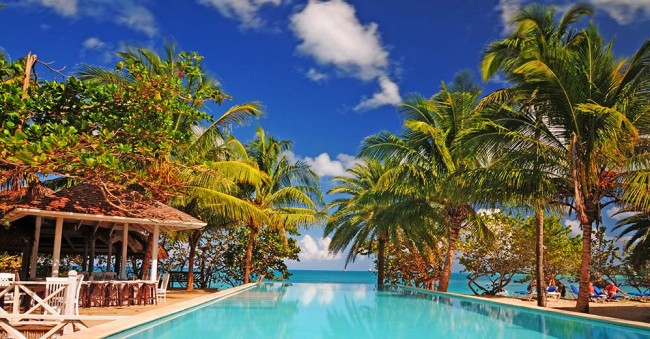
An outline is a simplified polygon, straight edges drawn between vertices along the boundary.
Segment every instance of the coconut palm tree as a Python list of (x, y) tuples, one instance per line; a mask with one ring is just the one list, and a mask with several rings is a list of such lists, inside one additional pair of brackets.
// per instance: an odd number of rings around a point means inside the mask
[(625, 244), (626, 250), (631, 250), (631, 254), (632, 263), (637, 267), (641, 267), (650, 262), (650, 212), (643, 213), (636, 213), (621, 220), (617, 224), (614, 229), (617, 230), (621, 230), (619, 237), (619, 239), (627, 235), (632, 236)]
[[(501, 72), (512, 86), (489, 94), (482, 102), (501, 107), (522, 107), (540, 115), (540, 121), (548, 132), (545, 136), (545, 154), (555, 154), (546, 158), (555, 162), (555, 174), (563, 176), (569, 184), (570, 195), (560, 197), (575, 211), (583, 230), (583, 253), (581, 261), (580, 292), (576, 307), (578, 311), (588, 312), (588, 287), (592, 224), (600, 220), (600, 212), (609, 197), (626, 196), (635, 201), (648, 203), (647, 180), (650, 176), (647, 156), (641, 156), (635, 152), (635, 144), (647, 134), (650, 66), (650, 41), (646, 42), (631, 60), (616, 61), (611, 54), (612, 45), (605, 42), (594, 25), (581, 30), (572, 29), (571, 24), (593, 11), (588, 6), (578, 5), (569, 8), (557, 23), (554, 19), (554, 10), (545, 7), (532, 5), (523, 9), (515, 19), (516, 29), (506, 39), (490, 44), (485, 53), (482, 65), (483, 76), (486, 80)], [(637, 170), (632, 174), (627, 171), (633, 167)]]
[[(473, 109), (477, 101), (480, 90), (473, 86), (460, 86), (464, 81), (457, 81), (451, 86), (457, 91), (449, 91), (443, 82), (441, 91), (428, 100), (419, 96), (414, 96), (400, 105), (399, 110), (405, 118), (405, 131), (399, 136), (384, 131), (363, 141), (361, 155), (379, 159), (385, 159), (397, 164), (383, 185), (398, 193), (409, 196), (414, 201), (426, 201), (427, 208), (423, 211), (430, 222), (421, 224), (421, 227), (441, 227), (447, 235), (447, 253), (443, 272), (438, 289), (447, 292), (457, 242), (462, 229), (477, 225), (481, 232), (489, 233), (483, 226), (473, 208), (464, 198), (451, 195), (446, 187), (454, 187), (452, 173), (473, 166), (474, 160), (465, 156), (454, 147), (463, 131), (473, 125), (476, 115)], [(407, 224), (416, 224), (423, 221), (413, 220)]]
[(244, 188), (246, 199), (259, 210), (263, 212), (263, 216), (252, 216), (244, 220), (245, 225), (249, 230), (249, 240), (247, 244), (244, 272), (244, 283), (250, 282), (252, 257), (257, 237), (262, 227), (269, 227), (285, 237), (287, 231), (302, 226), (309, 226), (321, 220), (322, 215), (317, 206), (323, 201), (318, 182), (318, 177), (307, 164), (301, 161), (290, 161), (286, 153), (290, 151), (291, 145), (290, 141), (279, 140), (267, 134), (262, 128), (258, 128), (254, 139), (247, 147), (248, 155), (267, 179), (255, 185), (248, 185)]
[[(365, 158), (347, 171), (347, 175), (334, 177), (335, 187), (329, 190), (328, 194), (343, 195), (336, 198), (327, 205), (326, 210), (334, 210), (324, 230), (324, 236), (333, 236), (329, 246), (330, 253), (341, 253), (348, 247), (348, 253), (345, 262), (345, 266), (354, 261), (358, 255), (374, 252), (376, 242), (377, 266), (377, 283), (380, 287), (384, 285), (385, 269), (385, 253), (387, 244), (398, 240), (400, 234), (406, 234), (409, 239), (417, 239), (423, 235), (407, 224), (400, 222), (406, 211), (416, 211), (421, 209), (413, 199), (407, 202), (398, 192), (385, 190), (382, 182), (392, 169), (393, 164), (385, 163), (373, 159)], [(418, 213), (417, 216), (423, 216), (427, 213)]]

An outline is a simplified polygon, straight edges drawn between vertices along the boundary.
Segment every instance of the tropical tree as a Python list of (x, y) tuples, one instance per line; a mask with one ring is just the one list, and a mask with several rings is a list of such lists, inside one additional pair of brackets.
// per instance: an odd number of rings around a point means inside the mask
[(400, 135), (395, 135), (389, 132), (383, 132), (365, 139), (360, 155), (391, 162), (396, 164), (383, 181), (383, 187), (409, 200), (409, 204), (421, 207), (419, 215), (410, 208), (403, 210), (402, 223), (427, 228), (439, 228), (440, 233), (445, 233), (447, 238), (447, 252), (442, 276), (439, 285), (439, 291), (447, 291), (453, 263), (454, 255), (461, 230), (474, 225), (479, 232), (488, 234), (473, 208), (463, 196), (453, 196), (447, 188), (455, 185), (452, 173), (473, 166), (474, 159), (467, 157), (455, 147), (460, 135), (474, 123), (475, 116), (474, 107), (480, 92), (465, 75), (460, 75), (448, 90), (443, 82), (440, 92), (428, 100), (416, 95), (399, 105), (400, 112), (405, 118), (405, 131)]
[[(582, 17), (593, 12), (588, 6), (576, 5), (568, 9), (557, 23), (554, 19), (554, 10), (545, 7), (532, 5), (523, 9), (515, 19), (516, 28), (508, 38), (490, 44), (485, 53), (482, 65), (483, 78), (486, 80), (501, 72), (512, 86), (493, 92), (483, 99), (483, 104), (538, 115), (534, 129), (543, 131), (542, 139), (536, 139), (533, 134), (522, 134), (519, 139), (523, 141), (540, 140), (539, 153), (548, 168), (554, 168), (553, 173), (566, 181), (569, 194), (557, 197), (574, 210), (583, 228), (583, 247), (580, 276), (580, 292), (576, 307), (578, 311), (588, 312), (588, 288), (592, 225), (600, 220), (600, 212), (604, 206), (623, 198), (645, 207), (650, 201), (648, 186), (650, 175), (647, 152), (638, 146), (640, 141), (648, 136), (649, 116), (648, 111), (650, 76), (650, 40), (629, 60), (616, 61), (612, 55), (612, 44), (605, 43), (597, 28), (591, 24), (585, 29), (577, 30), (570, 27)], [(504, 124), (512, 120), (503, 120), (494, 127), (507, 135), (513, 132)]]
[[(159, 181), (169, 184), (174, 184), (178, 194), (169, 201), (173, 205), (195, 216), (205, 220), (244, 220), (253, 216), (264, 219), (264, 214), (246, 200), (238, 198), (239, 184), (259, 185), (264, 177), (253, 164), (247, 163), (245, 149), (238, 141), (226, 133), (232, 126), (246, 124), (263, 113), (258, 102), (249, 102), (230, 107), (226, 112), (206, 126), (189, 120), (182, 114), (173, 114), (175, 131), (190, 135), (183, 147), (176, 150), (172, 155), (175, 165), (167, 166), (157, 163), (145, 169), (156, 174)], [(165, 43), (164, 57), (148, 48), (127, 45), (123, 51), (117, 53), (121, 60), (114, 71), (84, 64), (79, 77), (87, 82), (111, 85), (127, 90), (139, 78), (130, 69), (142, 69), (152, 76), (151, 85), (155, 90), (146, 97), (156, 101), (166, 89), (157, 78), (170, 79), (180, 83), (186, 93), (173, 99), (200, 110), (209, 99), (219, 104), (230, 97), (222, 91), (219, 83), (205, 74), (200, 66), (201, 57), (195, 53), (177, 52), (175, 44)], [(193, 271), (193, 257), (203, 231), (195, 230), (178, 236), (187, 239), (190, 249), (189, 270)], [(153, 240), (150, 234), (149, 245), (143, 262), (142, 273), (148, 272)], [(191, 290), (193, 276), (190, 272), (187, 288)], [(187, 68), (188, 59), (196, 64), (195, 68)]]
[(631, 237), (625, 241), (625, 249), (628, 253), (627, 257), (630, 264), (635, 268), (641, 268), (650, 264), (650, 212), (644, 213), (635, 213), (632, 215), (624, 218), (618, 222), (614, 229), (617, 230), (622, 230), (618, 238), (619, 240), (626, 236)]
[[(328, 248), (331, 253), (339, 253), (348, 248), (348, 253), (346, 257), (345, 266), (354, 261), (358, 255), (374, 253), (377, 255), (377, 285), (381, 287), (385, 282), (385, 273), (386, 265), (385, 261), (386, 247), (388, 243), (397, 244), (401, 238), (417, 240), (419, 236), (410, 225), (400, 222), (401, 214), (408, 206), (398, 193), (385, 190), (381, 183), (392, 169), (392, 164), (384, 163), (373, 159), (365, 158), (347, 171), (347, 175), (334, 178), (335, 186), (327, 193), (340, 195), (328, 204), (326, 210), (334, 210), (324, 230), (324, 236), (333, 236)], [(413, 211), (417, 210), (418, 206), (414, 204), (407, 208)]]
[(291, 147), (291, 142), (283, 140), (279, 140), (267, 134), (262, 128), (258, 128), (254, 139), (247, 147), (248, 155), (251, 160), (267, 178), (260, 183), (244, 187), (243, 192), (250, 203), (263, 213), (262, 215), (252, 215), (243, 222), (250, 232), (246, 250), (244, 269), (244, 283), (250, 282), (253, 253), (260, 230), (265, 227), (278, 231), (281, 236), (285, 237), (288, 231), (295, 229), (300, 226), (310, 226), (323, 218), (317, 206), (321, 204), (322, 198), (318, 182), (318, 177), (304, 161), (290, 161), (287, 154)]

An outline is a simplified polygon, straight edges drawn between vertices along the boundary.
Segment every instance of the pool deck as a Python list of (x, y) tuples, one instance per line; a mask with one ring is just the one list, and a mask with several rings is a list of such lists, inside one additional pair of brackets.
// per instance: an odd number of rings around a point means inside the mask
[(79, 314), (86, 315), (104, 315), (129, 316), (122, 319), (108, 322), (83, 322), (93, 327), (64, 336), (61, 338), (101, 338), (125, 331), (136, 326), (150, 322), (185, 310), (204, 303), (229, 295), (239, 292), (255, 285), (255, 283), (250, 283), (221, 291), (210, 293), (203, 291), (188, 292), (182, 291), (168, 291), (167, 302), (161, 302), (157, 305), (143, 306), (115, 307), (81, 309)]
[(574, 311), (576, 302), (574, 299), (561, 299), (557, 301), (548, 300), (547, 307), (543, 308), (536, 305), (536, 300), (529, 301), (511, 297), (505, 297), (493, 296), (489, 297), (479, 296), (473, 296), (453, 293), (435, 292), (413, 288), (406, 288), (412, 290), (418, 290), (427, 293), (431, 293), (481, 301), (485, 301), (537, 311), (546, 312), (578, 317), (611, 323), (623, 326), (630, 326), (650, 329), (650, 303), (634, 301), (602, 302), (603, 303), (590, 302), (590, 314), (581, 313)]

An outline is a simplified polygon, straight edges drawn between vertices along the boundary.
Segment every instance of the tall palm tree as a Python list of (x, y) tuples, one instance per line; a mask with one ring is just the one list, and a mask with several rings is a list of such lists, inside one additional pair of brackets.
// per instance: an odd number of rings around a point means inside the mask
[(632, 263), (637, 267), (642, 267), (650, 262), (650, 212), (643, 213), (637, 213), (620, 220), (614, 228), (616, 230), (622, 229), (619, 238), (628, 235), (632, 237), (625, 243), (626, 250), (631, 250)]
[[(385, 132), (367, 138), (363, 143), (360, 155), (380, 159), (388, 159), (397, 164), (393, 170), (392, 180), (387, 180), (385, 186), (409, 195), (413, 201), (426, 201), (427, 210), (423, 210), (429, 223), (420, 224), (421, 227), (441, 227), (447, 235), (447, 252), (443, 273), (439, 285), (439, 291), (447, 291), (451, 273), (456, 246), (461, 230), (476, 225), (481, 232), (490, 233), (483, 226), (473, 208), (464, 197), (450, 195), (447, 187), (454, 186), (452, 173), (473, 166), (474, 160), (465, 156), (455, 148), (458, 139), (464, 130), (472, 126), (476, 117), (474, 109), (480, 90), (473, 86), (458, 86), (465, 81), (456, 81), (452, 87), (455, 91), (449, 91), (443, 82), (441, 91), (428, 100), (419, 96), (414, 96), (401, 104), (399, 109), (405, 118), (405, 131), (398, 136)], [(415, 224), (423, 222), (414, 220), (408, 224)]]
[[(483, 76), (486, 80), (501, 72), (513, 86), (491, 93), (483, 101), (498, 106), (519, 106), (540, 114), (540, 121), (547, 131), (545, 148), (556, 168), (555, 173), (562, 175), (569, 184), (570, 194), (561, 198), (573, 208), (583, 229), (583, 249), (581, 262), (580, 291), (576, 307), (578, 311), (588, 312), (588, 284), (590, 276), (591, 236), (592, 224), (600, 220), (600, 212), (608, 197), (624, 195), (637, 202), (648, 204), (647, 180), (650, 176), (648, 158), (635, 153), (634, 146), (643, 134), (647, 136), (650, 62), (650, 41), (646, 42), (631, 60), (616, 61), (613, 57), (611, 44), (606, 44), (594, 25), (579, 31), (571, 28), (572, 24), (593, 11), (588, 6), (578, 5), (570, 7), (556, 23), (553, 9), (532, 5), (523, 9), (515, 19), (516, 27), (512, 34), (503, 40), (492, 43), (485, 52), (482, 67)], [(626, 174), (632, 167), (636, 168), (635, 174)]]
[(282, 236), (286, 236), (286, 231), (302, 226), (309, 226), (322, 219), (322, 215), (317, 206), (323, 201), (318, 182), (318, 177), (307, 164), (301, 161), (290, 162), (285, 153), (290, 150), (291, 142), (283, 140), (279, 140), (267, 134), (262, 128), (258, 128), (254, 139), (247, 147), (249, 157), (266, 176), (266, 180), (254, 185), (248, 185), (246, 195), (250, 203), (263, 212), (264, 216), (252, 216), (244, 221), (245, 225), (249, 230), (249, 239), (247, 245), (244, 272), (244, 283), (250, 283), (252, 257), (257, 238), (261, 228), (266, 226), (278, 231)]

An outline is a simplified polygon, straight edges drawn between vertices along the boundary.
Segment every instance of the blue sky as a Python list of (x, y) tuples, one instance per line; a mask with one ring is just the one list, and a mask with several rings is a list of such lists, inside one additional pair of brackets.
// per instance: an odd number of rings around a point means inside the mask
[[(30, 51), (55, 68), (66, 66), (64, 73), (72, 74), (82, 62), (112, 67), (117, 60), (113, 53), (125, 43), (135, 43), (159, 48), (165, 39), (176, 41), (180, 49), (197, 51), (205, 57), (205, 65), (210, 73), (220, 79), (225, 89), (234, 99), (231, 104), (259, 99), (265, 106), (266, 117), (249, 127), (236, 129), (235, 134), (244, 141), (251, 139), (255, 127), (260, 125), (277, 138), (292, 140), (294, 156), (310, 163), (321, 176), (324, 188), (329, 188), (331, 176), (343, 174), (353, 163), (362, 138), (383, 130), (398, 131), (402, 124), (394, 106), (404, 97), (415, 92), (428, 96), (438, 91), (441, 81), (450, 81), (455, 73), (465, 68), (477, 72), (482, 50), (488, 42), (501, 38), (507, 31), (507, 22), (526, 0), (479, 1), (473, 0), (439, 1), (342, 0), (320, 1), (274, 0), (195, 0), (173, 1), (135, 0), (5, 0), (0, 16), (5, 32), (0, 38), (0, 45), (12, 59), (20, 58)], [(615, 39), (614, 52), (620, 56), (630, 56), (650, 35), (650, 0), (588, 0), (598, 10), (594, 19), (607, 39)], [(321, 227), (315, 227), (303, 232), (300, 243), (303, 250), (300, 263), (289, 262), (291, 268), (340, 269), (344, 266), (341, 257), (328, 257)], [(372, 263), (370, 259), (360, 259), (348, 269), (368, 269)], [(487, 92), (503, 86), (498, 80), (482, 85)], [(544, 1), (564, 9), (570, 1)], [(49, 77), (49, 71), (40, 66), (39, 75)], [(224, 108), (214, 108), (217, 116)], [(606, 215), (605, 223), (614, 222)]]

